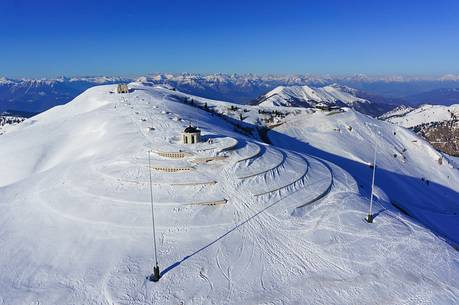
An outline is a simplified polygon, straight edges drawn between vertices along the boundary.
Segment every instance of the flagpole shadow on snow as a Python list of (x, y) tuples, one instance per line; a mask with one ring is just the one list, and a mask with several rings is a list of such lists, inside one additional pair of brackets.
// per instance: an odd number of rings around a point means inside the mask
[[(176, 262), (167, 267), (162, 271), (162, 275), (164, 275), (173, 269), (177, 267), (182, 263), (192, 257), (208, 248), (224, 238), (228, 235), (258, 216), (265, 211), (299, 191), (300, 189), (290, 193), (286, 196), (281, 198), (270, 204), (245, 220), (239, 223), (229, 230), (211, 242), (192, 253), (186, 256), (179, 261)], [(310, 201), (309, 204), (310, 204), (323, 198), (320, 196), (315, 200)]]

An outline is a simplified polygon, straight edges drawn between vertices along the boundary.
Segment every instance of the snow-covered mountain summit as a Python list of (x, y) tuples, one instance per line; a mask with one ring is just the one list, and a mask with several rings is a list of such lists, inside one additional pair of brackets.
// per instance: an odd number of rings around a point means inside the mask
[[(200, 98), (162, 87), (130, 83), (131, 93), (116, 94), (114, 85), (97, 86), (88, 90), (66, 105), (56, 107), (21, 123), (0, 137), (0, 234), (1, 240), (0, 273), (1, 302), (5, 304), (274, 304), (278, 303), (295, 304), (369, 304), (378, 299), (388, 303), (418, 303), (453, 304), (459, 300), (459, 254), (434, 232), (446, 235), (457, 226), (457, 207), (452, 204), (457, 195), (457, 170), (446, 163), (438, 164), (436, 150), (404, 128), (397, 138), (392, 138), (393, 126), (349, 110), (337, 113), (310, 109), (273, 107), (242, 106)], [(369, 169), (373, 148), (369, 143), (370, 124), (383, 125), (381, 152), (373, 224), (362, 221), (368, 212)], [(248, 136), (247, 130), (269, 112), (283, 117), (282, 125), (266, 134), (275, 145), (266, 144)], [(146, 280), (154, 264), (152, 244), (149, 177), (151, 173), (159, 260), (163, 278), (155, 284)], [(190, 122), (201, 130), (202, 142), (191, 145), (182, 144), (182, 133)], [(435, 163), (439, 169), (429, 172), (430, 190), (418, 177)], [(411, 188), (427, 197), (411, 202), (407, 194)], [(397, 204), (421, 223), (402, 213), (390, 204), (392, 199), (401, 200)], [(396, 182), (404, 193), (390, 192), (390, 184)], [(403, 176), (396, 180), (385, 180), (391, 171)], [(317, 149), (339, 154), (343, 159), (333, 158)], [(399, 152), (397, 158), (389, 156), (394, 151)]]
[(343, 86), (334, 84), (328, 86), (317, 88), (306, 86), (291, 86), (287, 87), (283, 86), (279, 86), (258, 99), (258, 104), (261, 106), (266, 106), (270, 107), (275, 106), (314, 107), (316, 104), (321, 103), (332, 105), (352, 106), (357, 103), (371, 103), (367, 100), (359, 98), (352, 94), (353, 89)]
[(254, 103), (266, 107), (280, 106), (287, 107), (303, 107), (310, 108), (318, 105), (341, 106), (349, 107), (366, 114), (376, 116), (386, 112), (395, 107), (395, 105), (376, 103), (364, 98), (359, 97), (360, 91), (346, 86), (334, 83), (323, 87), (299, 86), (280, 86), (259, 97)]

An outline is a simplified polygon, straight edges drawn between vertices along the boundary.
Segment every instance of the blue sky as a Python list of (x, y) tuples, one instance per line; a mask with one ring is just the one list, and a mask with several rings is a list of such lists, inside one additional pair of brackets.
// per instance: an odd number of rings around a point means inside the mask
[(11, 77), (46, 77), (62, 75), (136, 75), (155, 72), (246, 73), (301, 73), (338, 75), (361, 73), (381, 75), (386, 74), (434, 75), (459, 72), (459, 0), (427, 0), (393, 0), (277, 1), (193, 1), (189, 0), (147, 1), (85, 1), (0, 0), (0, 75)]

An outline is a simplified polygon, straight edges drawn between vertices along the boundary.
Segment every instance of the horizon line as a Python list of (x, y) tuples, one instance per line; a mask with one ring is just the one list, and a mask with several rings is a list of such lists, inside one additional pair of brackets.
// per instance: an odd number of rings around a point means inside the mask
[(34, 77), (28, 76), (13, 77), (2, 75), (0, 73), (0, 79), (11, 80), (53, 80), (79, 78), (99, 78), (103, 77), (124, 78), (128, 78), (133, 79), (142, 77), (157, 76), (161, 75), (184, 76), (188, 75), (195, 76), (214, 76), (218, 75), (229, 76), (241, 76), (264, 77), (295, 77), (328, 78), (334, 78), (338, 79), (343, 78), (348, 78), (365, 77), (371, 79), (395, 78), (427, 80), (438, 80), (449, 77), (454, 78), (450, 80), (459, 80), (459, 73), (415, 74), (377, 74), (361, 73), (339, 74), (323, 73), (325, 74), (313, 73), (256, 73), (248, 72), (242, 73), (220, 72), (187, 72), (156, 72), (133, 74), (89, 74), (59, 75)]

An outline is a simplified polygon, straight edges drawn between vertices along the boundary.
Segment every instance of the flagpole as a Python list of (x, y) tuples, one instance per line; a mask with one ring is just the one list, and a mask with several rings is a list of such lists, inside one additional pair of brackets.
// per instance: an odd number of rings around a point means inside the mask
[(373, 165), (372, 182), (371, 189), (370, 202), (369, 213), (367, 218), (367, 222), (372, 224), (374, 217), (372, 213), (373, 200), (374, 194), (374, 183), (375, 179), (376, 163), (376, 146), (375, 144), (374, 151), (374, 160)]
[(155, 260), (155, 265), (153, 274), (149, 277), (150, 281), (157, 282), (160, 278), (160, 272), (158, 264), (157, 253), (156, 235), (155, 226), (155, 217), (154, 213), (153, 196), (152, 182), (151, 167), (151, 163), (150, 150), (148, 150), (148, 162), (149, 166), (148, 171), (149, 171), (150, 193), (151, 211), (152, 221), (152, 225), (153, 241)]

